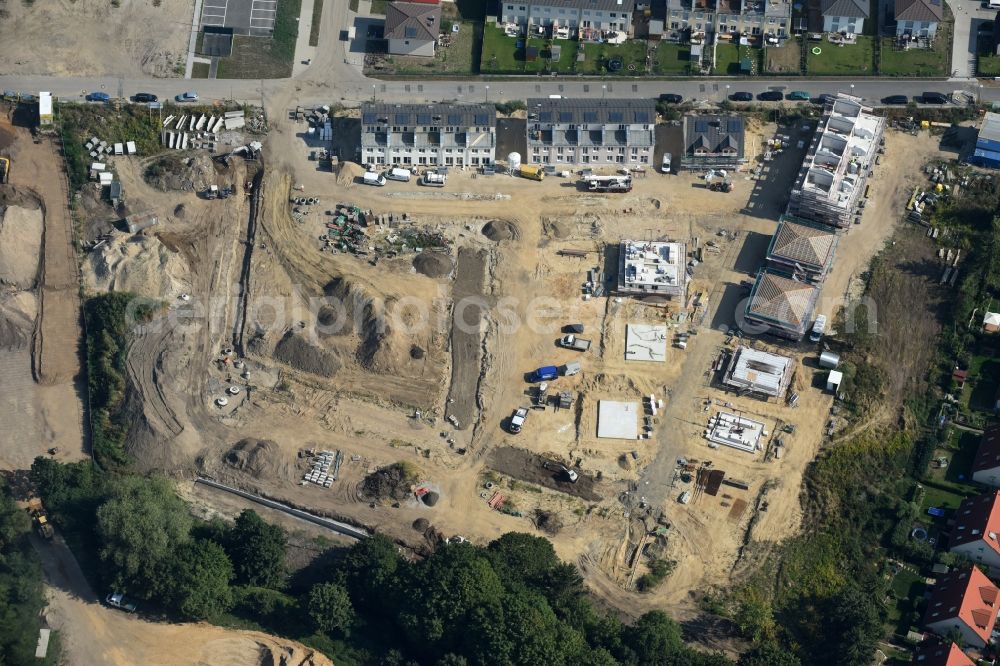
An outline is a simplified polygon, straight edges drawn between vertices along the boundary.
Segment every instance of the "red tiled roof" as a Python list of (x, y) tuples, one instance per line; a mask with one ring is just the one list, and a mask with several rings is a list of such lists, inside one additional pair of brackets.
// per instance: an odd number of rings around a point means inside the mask
[(954, 547), (982, 540), (1000, 555), (1000, 490), (996, 490), (963, 500), (958, 509), (955, 516), (955, 523), (950, 536), (950, 545)]
[(1000, 424), (996, 424), (985, 429), (974, 461), (972, 467), (972, 472), (976, 472), (1000, 467)]
[(967, 656), (963, 652), (956, 644), (951, 642), (947, 645), (936, 639), (931, 639), (922, 643), (917, 649), (912, 663), (918, 666), (974, 666), (974, 662)]
[(968, 377), (968, 370), (954, 369), (952, 377), (956, 380), (964, 382)]
[(997, 613), (997, 598), (1000, 591), (977, 567), (967, 571), (955, 572), (939, 579), (933, 590), (924, 619), (924, 625), (938, 622), (959, 619), (986, 643), (989, 641)]

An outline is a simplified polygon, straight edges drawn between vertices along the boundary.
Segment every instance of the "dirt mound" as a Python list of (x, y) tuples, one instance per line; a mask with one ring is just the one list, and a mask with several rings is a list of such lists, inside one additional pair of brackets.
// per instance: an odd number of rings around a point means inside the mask
[(401, 462), (383, 467), (368, 475), (362, 482), (360, 488), (361, 495), (368, 500), (402, 500), (408, 497), (412, 486), (416, 483), (419, 472), (411, 463)]
[(39, 267), (39, 259), (42, 247), (43, 217), (41, 209), (31, 209), (18, 206), (8, 206), (0, 217), (0, 282), (13, 285), (20, 289), (33, 289), (38, 277)]
[(84, 278), (88, 287), (98, 292), (127, 291), (150, 297), (164, 299), (174, 297), (183, 292), (190, 291), (187, 265), (181, 254), (172, 250), (155, 236), (129, 236), (120, 235), (88, 254), (84, 264)]
[(175, 206), (173, 212), (173, 216), (178, 219), (182, 220), (186, 218), (186, 209), (184, 204), (179, 204)]
[(484, 225), (481, 232), (489, 239), (496, 242), (508, 240), (513, 240), (519, 238), (519, 230), (515, 224), (506, 220), (491, 220)]
[(429, 521), (425, 518), (420, 518), (415, 520), (412, 524), (412, 528), (417, 532), (424, 533), (430, 526)]
[[(360, 338), (355, 353), (358, 363), (368, 371), (378, 374), (399, 374), (408, 359), (411, 342), (399, 331), (395, 330), (387, 312), (394, 304), (395, 300), (386, 301), (350, 280), (339, 278), (330, 282), (325, 289), (326, 295), (337, 300), (347, 317), (343, 327), (346, 332), (356, 332)], [(407, 315), (413, 314), (402, 309), (395, 313), (403, 323), (412, 324)], [(334, 314), (327, 313), (328, 318)], [(330, 308), (336, 312), (337, 308)]]
[(352, 162), (342, 162), (337, 177), (337, 185), (344, 187), (354, 184), (355, 180), (363, 175), (365, 171), (360, 165)]
[(418, 345), (412, 345), (410, 349), (410, 357), (416, 360), (422, 359), (426, 356), (426, 351)]
[(421, 496), (421, 499), (426, 506), (433, 507), (438, 503), (440, 499), (440, 494), (434, 491), (429, 491)]
[(255, 478), (275, 478), (279, 473), (283, 463), (278, 445), (274, 441), (248, 438), (239, 441), (223, 455), (223, 462), (231, 468), (250, 474)]
[(296, 334), (292, 331), (288, 331), (275, 347), (273, 354), (274, 358), (298, 370), (329, 378), (334, 376), (341, 367), (341, 364), (334, 353), (323, 349), (309, 342), (301, 336)]
[(535, 524), (537, 528), (554, 537), (562, 528), (563, 524), (561, 519), (556, 512), (541, 510), (537, 510), (535, 517)]
[(0, 296), (0, 350), (12, 350), (24, 348), (30, 344), (37, 314), (37, 300), (32, 292), (22, 291)]
[(453, 268), (453, 263), (450, 256), (444, 252), (429, 250), (425, 250), (416, 256), (413, 261), (414, 268), (420, 273), (426, 276), (434, 278), (444, 277), (450, 274)]
[(546, 218), (542, 220), (544, 233), (548, 236), (558, 239), (564, 239), (569, 237), (573, 231), (573, 225), (563, 220), (551, 219)]
[(206, 155), (197, 153), (189, 157), (181, 157), (175, 154), (168, 154), (161, 157), (147, 166), (142, 178), (152, 187), (162, 191), (202, 191), (212, 184), (216, 184), (215, 179), (216, 174), (211, 158)]

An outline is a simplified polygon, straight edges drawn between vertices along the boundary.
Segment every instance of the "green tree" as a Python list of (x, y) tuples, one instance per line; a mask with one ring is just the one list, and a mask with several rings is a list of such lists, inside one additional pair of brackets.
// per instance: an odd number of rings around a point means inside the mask
[(510, 532), (491, 542), (487, 547), (494, 570), (507, 585), (533, 585), (542, 582), (546, 577), (560, 562), (550, 541), (544, 538), (524, 533)]
[(628, 662), (640, 664), (662, 664), (667, 657), (684, 651), (680, 628), (671, 618), (661, 611), (650, 611), (641, 616), (633, 626), (625, 628), (623, 640)]
[(186, 506), (174, 493), (168, 482), (162, 478), (122, 477), (109, 486), (106, 500), (98, 508), (96, 514), (96, 530), (101, 542), (100, 557), (111, 569), (114, 585), (144, 599), (165, 596), (172, 586), (166, 575), (177, 548), (188, 540), (192, 522)]
[(775, 637), (776, 627), (771, 602), (756, 588), (751, 588), (744, 589), (735, 611), (735, 620), (743, 636), (757, 642)]
[(246, 509), (238, 516), (227, 538), (227, 551), (232, 560), (237, 581), (241, 584), (279, 589), (284, 586), (286, 574), (285, 567), (285, 558), (287, 542), (286, 535), (281, 527), (267, 523), (254, 510)]
[(4, 484), (0, 479), (0, 664), (26, 664), (35, 662), (34, 651), (40, 625), (39, 617), (44, 603), (43, 599), (41, 567), (28, 541), (30, 522), (25, 514), (7, 493)]
[(185, 617), (198, 620), (213, 618), (229, 610), (234, 602), (229, 584), (234, 575), (232, 565), (223, 548), (213, 541), (199, 539), (181, 544), (178, 548), (171, 569), (171, 593), (173, 604)]
[(801, 666), (800, 660), (789, 650), (770, 640), (769, 640), (758, 644), (752, 649), (742, 655), (738, 662), (738, 666)]
[(354, 620), (355, 614), (347, 590), (341, 585), (334, 583), (322, 583), (313, 586), (309, 591), (307, 607), (309, 615), (318, 630), (327, 633), (335, 631), (347, 633)]
[(827, 663), (843, 666), (867, 666), (870, 662), (877, 643), (882, 633), (881, 614), (876, 602), (871, 593), (852, 583), (846, 587), (830, 601), (830, 611), (824, 624), (827, 632), (826, 648), (821, 658)]
[(341, 567), (353, 602), (356, 607), (376, 615), (385, 617), (394, 615), (397, 609), (398, 599), (399, 576), (404, 564), (398, 552), (398, 548), (389, 538), (382, 534), (375, 534), (371, 538), (362, 540), (353, 545), (345, 554)]

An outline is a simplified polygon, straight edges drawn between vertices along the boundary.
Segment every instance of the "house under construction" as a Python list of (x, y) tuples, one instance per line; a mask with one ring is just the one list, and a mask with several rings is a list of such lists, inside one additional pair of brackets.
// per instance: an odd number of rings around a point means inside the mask
[(751, 292), (745, 312), (745, 321), (751, 326), (745, 327), (746, 332), (756, 332), (748, 329), (752, 326), (758, 327), (761, 333), (765, 332), (795, 341), (800, 341), (812, 323), (812, 319), (819, 293), (819, 289), (816, 285), (797, 279), (792, 275), (765, 268), (760, 271)]
[(770, 266), (786, 271), (804, 280), (821, 282), (830, 271), (839, 239), (835, 230), (826, 225), (812, 222), (786, 215), (781, 217), (775, 233), (770, 243), (766, 257)]
[(794, 364), (790, 358), (746, 347), (741, 347), (736, 350), (723, 379), (723, 383), (739, 391), (770, 397), (782, 397), (790, 384)]
[(687, 277), (685, 244), (676, 242), (622, 241), (619, 250), (617, 292), (623, 294), (649, 296), (660, 296), (682, 300), (686, 297)]
[(859, 202), (865, 193), (867, 179), (883, 136), (885, 120), (871, 114), (872, 109), (863, 105), (860, 98), (841, 93), (828, 103), (792, 190), (787, 210), (788, 214), (841, 228), (849, 226), (856, 215), (860, 215)]

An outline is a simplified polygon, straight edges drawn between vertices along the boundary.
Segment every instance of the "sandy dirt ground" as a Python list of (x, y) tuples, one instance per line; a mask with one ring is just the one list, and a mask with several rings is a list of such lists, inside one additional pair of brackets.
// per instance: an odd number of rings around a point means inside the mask
[[(187, 270), (162, 277), (189, 286), (193, 304), (206, 304), (221, 293), (231, 296), (198, 323), (142, 332), (129, 356), (129, 370), (143, 418), (133, 437), (133, 451), (147, 467), (204, 475), (384, 532), (416, 547), (435, 546), (410, 525), (422, 517), (446, 536), (458, 533), (481, 543), (513, 529), (550, 535), (561, 557), (579, 564), (595, 592), (628, 614), (663, 605), (683, 619), (697, 614), (696, 594), (749, 568), (747, 544), (773, 544), (800, 530), (798, 495), (803, 472), (820, 448), (832, 398), (814, 387), (816, 348), (754, 340), (753, 344), (794, 358), (799, 406), (734, 397), (711, 385), (711, 366), (722, 350), (736, 345), (723, 331), (735, 323), (740, 282), (759, 267), (803, 154), (792, 147), (767, 167), (760, 181), (737, 173), (732, 194), (708, 193), (694, 174), (666, 176), (650, 172), (624, 197), (581, 193), (571, 181), (555, 177), (539, 182), (454, 172), (443, 192), (397, 182), (380, 189), (359, 185), (356, 164), (335, 174), (317, 169), (295, 123), (277, 117), (265, 146), (267, 168), (256, 236), (246, 239), (248, 207), (244, 201), (203, 202), (186, 193), (159, 193), (140, 182), (140, 166), (125, 170), (130, 195), (166, 211), (184, 201), (185, 219), (170, 219), (154, 236), (184, 260)], [(655, 304), (615, 298), (582, 298), (581, 285), (609, 259), (600, 250), (621, 238), (673, 238), (704, 250), (685, 303)], [(825, 295), (843, 293), (892, 230), (914, 165), (936, 153), (929, 139), (890, 134), (864, 223), (845, 234)], [(575, 361), (583, 363), (581, 374), (556, 379), (550, 392), (569, 390), (575, 399), (571, 410), (532, 410), (521, 435), (509, 435), (502, 425), (514, 409), (531, 401), (524, 374), (541, 365)], [(665, 404), (650, 424), (650, 438), (633, 441), (597, 439), (596, 412), (599, 399), (642, 401), (651, 394)], [(706, 447), (700, 434), (711, 414), (735, 410), (762, 421), (769, 432), (766, 449), (753, 455)], [(361, 500), (357, 489), (366, 475), (397, 460), (414, 464), (423, 487), (440, 492), (438, 505), (429, 508), (413, 494), (401, 502)], [(565, 461), (593, 480), (593, 494), (572, 494), (540, 481), (539, 470), (517, 471), (519, 463), (490, 469), (491, 453), (503, 446), (524, 449), (517, 461)], [(326, 211), (341, 203), (356, 205), (386, 223), (365, 228), (361, 257), (324, 248)], [(693, 334), (686, 350), (670, 347), (663, 363), (625, 360), (625, 325), (638, 323), (666, 325), (669, 335), (689, 329)], [(679, 456), (699, 466), (706, 461), (749, 488), (723, 487), (712, 497), (674, 472)], [(303, 482), (312, 451), (329, 449), (344, 454), (339, 477), (329, 489)], [(676, 559), (678, 569), (658, 593), (639, 595), (633, 585), (649, 561), (643, 554)], [(375, 253), (411, 233), (443, 246), (434, 272), (418, 260), (412, 245), (394, 256)], [(481, 325), (465, 338), (456, 338), (454, 298), (478, 294)], [(560, 326), (581, 321), (594, 346), (583, 354), (556, 346)], [(292, 196), (319, 196), (310, 213), (293, 216)], [(797, 427), (777, 456), (770, 440), (788, 422)], [(445, 417), (473, 406), (474, 423), (454, 425)], [(461, 271), (461, 255), (481, 256), (483, 269)], [(504, 494), (506, 514), (490, 509), (486, 502), (496, 493)], [(245, 356), (230, 350), (244, 320)], [(341, 313), (350, 326), (332, 332), (323, 327)], [(244, 318), (236, 295), (245, 286), (250, 307)], [(753, 127), (752, 146), (777, 129)], [(694, 494), (690, 505), (675, 501), (685, 488)], [(809, 134), (792, 127), (789, 146)], [(585, 251), (585, 258), (560, 255), (566, 249)], [(245, 285), (238, 266), (250, 261)], [(224, 176), (240, 183), (243, 172)]]
[[(72, 243), (72, 229), (63, 178), (51, 175), (61, 173), (61, 157), (48, 141), (34, 143), (27, 129), (11, 126), (7, 117), (0, 119), (0, 141), (13, 163), (9, 183), (0, 187), (0, 197), (6, 203), (15, 203), (42, 211), (44, 239), (38, 265), (38, 281), (32, 290), (19, 292), (32, 302), (22, 310), (30, 326), (28, 339), (5, 349), (0, 355), (5, 380), (0, 385), (0, 425), (8, 433), (7, 444), (0, 453), (0, 466), (9, 469), (26, 469), (35, 457), (55, 448), (59, 459), (74, 460), (84, 457), (82, 383), (79, 353), (80, 328), (77, 265)], [(8, 315), (11, 303), (1, 309)]]
[[(7, 14), (0, 22), (0, 71), (18, 75), (91, 76), (111, 74), (125, 78), (145, 76), (174, 76), (183, 74), (194, 4), (192, 0), (122, 0), (116, 8), (110, 0), (47, 0), (43, 2), (5, 2), (3, 8)], [(114, 97), (118, 91), (106, 90)]]

